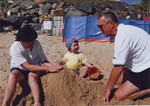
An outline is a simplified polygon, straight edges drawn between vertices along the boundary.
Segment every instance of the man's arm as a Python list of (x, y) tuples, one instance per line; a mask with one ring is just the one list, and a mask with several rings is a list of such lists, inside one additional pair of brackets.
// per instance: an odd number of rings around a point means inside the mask
[(111, 91), (119, 78), (124, 69), (124, 66), (120, 65), (117, 65), (116, 67), (115, 65), (111, 72), (107, 85), (104, 92), (103, 96), (101, 100), (104, 101), (108, 102), (109, 100), (109, 96), (111, 92)]

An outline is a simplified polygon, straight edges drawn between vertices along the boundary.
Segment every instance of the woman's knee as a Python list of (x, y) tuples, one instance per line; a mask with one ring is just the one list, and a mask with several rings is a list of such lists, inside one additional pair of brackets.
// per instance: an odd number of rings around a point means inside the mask
[(10, 73), (9, 75), (9, 79), (10, 81), (14, 81), (17, 82), (17, 75), (13, 73)]
[(9, 75), (9, 80), (14, 81), (15, 81), (19, 82), (23, 80), (24, 78), (23, 74), (20, 73), (22, 72), (16, 71), (12, 71)]
[(28, 81), (29, 83), (33, 82), (37, 82), (39, 77), (37, 76), (29, 75), (28, 77)]

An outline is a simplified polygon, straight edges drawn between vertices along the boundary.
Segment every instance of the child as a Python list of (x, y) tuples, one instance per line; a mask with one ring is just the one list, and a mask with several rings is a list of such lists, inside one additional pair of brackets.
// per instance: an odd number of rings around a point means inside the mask
[(25, 25), (19, 30), (17, 35), (16, 36), (16, 41), (11, 45), (10, 52), (11, 58), (11, 63), (10, 67), (11, 71), (8, 79), (8, 83), (5, 94), (2, 106), (10, 106), (11, 100), (15, 92), (16, 86), (18, 82), (20, 82), (26, 78), (28, 78), (28, 82), (31, 89), (32, 94), (34, 99), (34, 106), (41, 106), (40, 99), (40, 91), (38, 81), (39, 76), (41, 71), (45, 71), (56, 72), (60, 71), (61, 68), (62, 70), (62, 66), (58, 65), (51, 65), (48, 61), (39, 42), (36, 40), (37, 36), (37, 34), (35, 30), (28, 25)]
[(76, 72), (79, 73), (79, 77), (82, 77), (83, 78), (87, 76), (88, 67), (89, 68), (93, 67), (92, 66), (92, 64), (90, 64), (85, 56), (85, 55), (78, 51), (79, 49), (79, 47), (78, 40), (74, 39), (70, 40), (67, 40), (66, 44), (66, 48), (67, 47), (69, 52), (64, 55), (63, 60), (59, 63), (62, 65), (66, 64), (67, 68)]

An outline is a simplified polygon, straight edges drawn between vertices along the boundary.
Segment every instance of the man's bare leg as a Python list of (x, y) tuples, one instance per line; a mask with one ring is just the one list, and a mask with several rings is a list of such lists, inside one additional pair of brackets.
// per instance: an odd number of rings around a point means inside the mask
[(128, 97), (129, 98), (134, 100), (144, 96), (149, 95), (150, 97), (150, 89), (144, 89), (146, 90), (142, 90), (133, 94)]
[(131, 95), (135, 93), (140, 91), (140, 89), (134, 85), (129, 81), (128, 80), (120, 86), (115, 93), (115, 98), (118, 100), (123, 100), (127, 98)]

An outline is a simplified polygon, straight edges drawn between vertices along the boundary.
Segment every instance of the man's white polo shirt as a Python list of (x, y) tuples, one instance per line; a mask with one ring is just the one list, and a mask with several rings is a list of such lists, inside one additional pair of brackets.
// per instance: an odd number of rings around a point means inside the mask
[(114, 49), (114, 53), (113, 64), (116, 65), (126, 65), (124, 66), (134, 72), (141, 72), (146, 69), (150, 67), (150, 35), (142, 29), (139, 28), (134, 26), (129, 25), (119, 24), (119, 25), (117, 29), (117, 33), (115, 38)]

